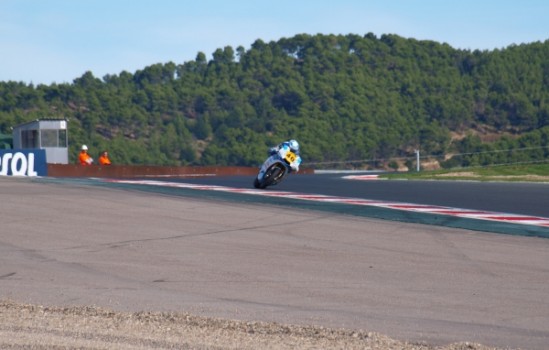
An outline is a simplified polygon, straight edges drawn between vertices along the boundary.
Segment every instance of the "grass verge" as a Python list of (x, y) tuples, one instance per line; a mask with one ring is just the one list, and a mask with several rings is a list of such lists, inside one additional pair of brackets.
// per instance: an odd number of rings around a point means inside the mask
[(454, 169), (445, 169), (428, 171), (397, 173), (386, 174), (380, 175), (381, 178), (394, 179), (423, 180), (462, 180), (485, 181), (506, 181), (549, 182), (549, 164), (518, 164), (513, 165), (508, 165), (481, 167), (473, 167)]

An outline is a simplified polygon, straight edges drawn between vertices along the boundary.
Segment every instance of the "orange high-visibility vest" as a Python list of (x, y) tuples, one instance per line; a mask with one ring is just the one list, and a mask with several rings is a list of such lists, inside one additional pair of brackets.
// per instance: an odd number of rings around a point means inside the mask
[(98, 159), (100, 165), (111, 165), (111, 162), (107, 155), (101, 155)]
[(81, 151), (79, 155), (79, 161), (81, 165), (88, 165), (92, 164), (93, 161), (90, 155), (85, 151)]

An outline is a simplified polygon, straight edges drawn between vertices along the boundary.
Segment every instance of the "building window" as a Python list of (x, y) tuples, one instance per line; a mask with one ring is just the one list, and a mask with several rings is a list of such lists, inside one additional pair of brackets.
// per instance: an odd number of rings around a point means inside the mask
[(66, 148), (67, 146), (67, 130), (61, 129), (63, 130), (58, 130), (58, 147), (62, 147)]
[(50, 129), (44, 129), (46, 130), (41, 130), (41, 147), (58, 147), (58, 137), (57, 130)]
[(22, 148), (26, 149), (31, 148), (38, 148), (38, 131), (36, 130), (22, 130), (21, 133)]

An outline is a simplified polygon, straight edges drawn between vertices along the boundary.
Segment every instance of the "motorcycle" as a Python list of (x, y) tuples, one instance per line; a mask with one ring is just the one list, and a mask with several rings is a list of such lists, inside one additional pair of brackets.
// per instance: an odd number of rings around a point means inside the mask
[(292, 151), (290, 149), (287, 145), (283, 145), (278, 151), (267, 158), (261, 167), (258, 174), (254, 180), (253, 187), (260, 189), (264, 189), (268, 186), (273, 186), (281, 182), (286, 175), (287, 174), (293, 171), (298, 171), (301, 161), (301, 157)]

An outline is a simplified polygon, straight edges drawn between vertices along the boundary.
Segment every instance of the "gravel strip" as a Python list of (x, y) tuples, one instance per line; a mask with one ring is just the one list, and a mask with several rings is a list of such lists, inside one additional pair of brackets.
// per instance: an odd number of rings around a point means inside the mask
[(23, 304), (8, 300), (0, 301), (0, 349), (249, 349), (376, 349), (425, 350), (429, 349), (446, 350), (463, 350), (467, 349), (480, 350), (497, 349), (478, 344), (460, 343), (439, 347), (433, 347), (426, 344), (413, 344), (399, 341), (380, 334), (358, 330), (332, 329), (314, 326), (301, 326), (259, 322), (247, 322), (195, 316), (184, 313), (162, 313), (148, 312), (124, 313), (91, 306), (87, 307), (51, 307)]

